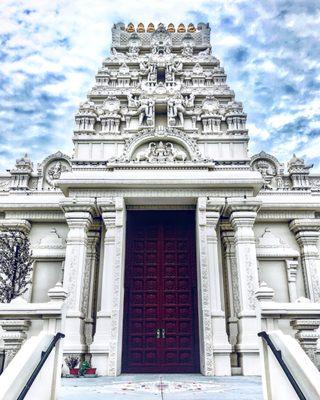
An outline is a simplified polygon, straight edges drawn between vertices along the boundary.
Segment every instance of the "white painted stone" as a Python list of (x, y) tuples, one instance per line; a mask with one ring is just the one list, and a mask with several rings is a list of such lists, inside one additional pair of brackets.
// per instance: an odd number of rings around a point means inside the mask
[[(75, 125), (73, 137), (74, 151), (71, 156), (56, 151), (35, 167), (27, 155), (18, 159), (14, 168), (0, 176), (0, 229), (14, 228), (29, 232), (34, 258), (34, 272), (26, 300), (43, 301), (53, 281), (60, 277), (69, 293), (64, 351), (92, 358), (93, 365), (101, 375), (117, 375), (121, 372), (124, 267), (125, 253), (126, 210), (133, 207), (140, 209), (168, 209), (195, 208), (197, 215), (196, 227), (198, 270), (198, 304), (201, 371), (206, 375), (229, 375), (232, 370), (247, 375), (259, 374), (259, 342), (257, 336), (261, 312), (256, 303), (255, 292), (263, 280), (275, 293), (272, 304), (294, 304), (300, 297), (309, 297), (312, 303), (306, 303), (303, 318), (312, 317), (314, 302), (319, 302), (319, 225), (316, 216), (320, 211), (320, 177), (310, 174), (311, 167), (294, 155), (287, 167), (265, 151), (249, 157), (245, 112), (226, 82), (226, 75), (218, 59), (211, 54), (210, 27), (202, 23), (187, 33), (175, 32), (161, 24), (155, 27), (155, 32), (133, 32), (120, 23), (112, 28), (112, 51), (97, 72), (95, 84), (75, 115)], [(38, 334), (41, 327), (38, 322), (32, 322), (28, 335)], [(279, 306), (282, 315), (292, 316), (291, 306)], [(267, 318), (268, 328), (279, 325), (277, 318)], [(294, 335), (288, 323), (283, 329)]]

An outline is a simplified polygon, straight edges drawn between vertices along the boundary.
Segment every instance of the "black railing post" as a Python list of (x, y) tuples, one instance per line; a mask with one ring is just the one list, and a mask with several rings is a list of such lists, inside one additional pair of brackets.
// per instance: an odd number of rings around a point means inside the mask
[(56, 344), (60, 339), (65, 337), (66, 336), (62, 333), (58, 332), (54, 337), (51, 342), (46, 351), (41, 353), (41, 355), (40, 360), (24, 387), (17, 399), (18, 400), (23, 400), (28, 392), (31, 386), (38, 375), (42, 367), (52, 351)]
[(262, 338), (267, 344), (270, 348), (285, 374), (295, 391), (300, 400), (307, 400), (307, 399), (304, 395), (297, 382), (291, 373), (282, 357), (281, 351), (276, 348), (269, 336), (265, 331), (263, 331), (258, 333), (258, 336)]

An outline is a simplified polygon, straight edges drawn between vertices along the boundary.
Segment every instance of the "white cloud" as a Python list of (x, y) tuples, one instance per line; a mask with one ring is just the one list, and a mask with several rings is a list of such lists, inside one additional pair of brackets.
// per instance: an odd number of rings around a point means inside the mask
[[(252, 3), (244, 0), (229, 1), (219, 0), (172, 0), (168, 2), (161, 0), (76, 0), (1, 0), (0, 33), (6, 36), (0, 50), (7, 53), (1, 61), (2, 89), (0, 100), (3, 110), (0, 114), (0, 136), (1, 150), (7, 154), (0, 157), (0, 168), (9, 168), (23, 149), (39, 147), (30, 155), (39, 161), (58, 147), (63, 151), (70, 151), (72, 147), (73, 111), (85, 97), (93, 83), (94, 74), (107, 54), (111, 39), (111, 28), (113, 23), (122, 20), (127, 23), (131, 20), (136, 24), (141, 21), (146, 25), (150, 22), (196, 23), (203, 19), (210, 22), (213, 31), (212, 40), (214, 52), (221, 60), (229, 76), (231, 87), (236, 89), (236, 96), (243, 104), (249, 116), (249, 131), (253, 139), (251, 147), (257, 149), (268, 141), (275, 156), (281, 158), (303, 147), (306, 152), (311, 142), (310, 154), (315, 154), (314, 142), (306, 140), (308, 133), (284, 133), (280, 131), (289, 123), (295, 123), (301, 118), (309, 119), (308, 130), (319, 128), (320, 108), (319, 91), (313, 82), (319, 82), (320, 70), (318, 59), (320, 48), (317, 38), (319, 32), (320, 4), (313, 0), (306, 0), (302, 3), (276, 2), (269, 0)], [(35, 115), (19, 113), (22, 108), (38, 109)], [(244, 59), (239, 61), (236, 50), (241, 48), (246, 51)], [(286, 90), (285, 84), (297, 90)], [(43, 136), (49, 139), (44, 143)], [(313, 10), (309, 14), (307, 7)]]

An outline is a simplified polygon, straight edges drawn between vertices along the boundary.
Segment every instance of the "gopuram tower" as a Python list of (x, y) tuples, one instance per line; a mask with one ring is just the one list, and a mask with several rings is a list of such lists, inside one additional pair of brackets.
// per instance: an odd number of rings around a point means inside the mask
[[(252, 227), (259, 203), (253, 198), (262, 185), (261, 173), (252, 170), (247, 150), (249, 139), (243, 107), (227, 84), (225, 71), (212, 54), (209, 25), (202, 23), (177, 26), (160, 24), (147, 26), (118, 23), (112, 29), (112, 52), (104, 61), (96, 76), (96, 82), (75, 117), (74, 152), (70, 170), (63, 172), (57, 184), (68, 199), (61, 201), (70, 230), (86, 232), (91, 223), (102, 227), (100, 263), (96, 286), (97, 313), (87, 323), (83, 315), (81, 287), (86, 275), (86, 242), (80, 237), (80, 246), (67, 246), (64, 282), (70, 292), (65, 353), (89, 352), (100, 374), (116, 375), (124, 370), (130, 372), (201, 372), (207, 375), (231, 375), (230, 354), (232, 350), (228, 337), (236, 328), (239, 335), (238, 353), (233, 355), (233, 364), (237, 367), (240, 355), (244, 373), (250, 373), (258, 359), (254, 290), (257, 286), (257, 265)], [(226, 238), (233, 226), (239, 238), (236, 247), (237, 266), (223, 277), (221, 262), (221, 226), (225, 229)], [(179, 259), (194, 257), (194, 270), (189, 274), (173, 269), (168, 276), (164, 275), (164, 257), (172, 257), (173, 263), (179, 266)], [(159, 245), (154, 255), (160, 277), (150, 284), (148, 272), (148, 236)], [(165, 255), (166, 238), (163, 234), (167, 229), (174, 240), (172, 245), (176, 252)], [(236, 292), (226, 290), (231, 274), (237, 275)], [(171, 348), (159, 348), (160, 342), (171, 334)], [(164, 290), (161, 302), (157, 297), (163, 281), (173, 292)], [(94, 334), (93, 343), (85, 344), (85, 329)], [(177, 248), (183, 244), (193, 253), (180, 254)], [(144, 262), (140, 270), (134, 260), (130, 263), (134, 254)], [(175, 316), (184, 311), (188, 314), (171, 321), (168, 309)], [(176, 220), (182, 230), (179, 234), (169, 223)], [(182, 234), (188, 231), (195, 233), (190, 243)], [(143, 272), (141, 279), (134, 283), (128, 276), (137, 276)], [(163, 226), (155, 234), (153, 223)], [(231, 313), (241, 313), (241, 318), (231, 318)], [(232, 303), (234, 298), (239, 303), (235, 312)], [(230, 320), (226, 319), (226, 303), (229, 308)], [(75, 278), (75, 265), (81, 265)], [(133, 240), (141, 235), (141, 243)], [(181, 278), (185, 274), (190, 277), (185, 281)]]

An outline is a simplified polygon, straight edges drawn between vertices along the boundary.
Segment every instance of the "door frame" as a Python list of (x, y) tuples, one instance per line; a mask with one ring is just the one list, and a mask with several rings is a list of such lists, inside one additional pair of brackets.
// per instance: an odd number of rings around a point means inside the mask
[[(198, 306), (200, 366), (200, 371), (203, 375), (210, 376), (214, 376), (213, 353), (213, 337), (211, 315), (210, 288), (210, 284), (207, 255), (206, 214), (206, 197), (199, 197), (195, 199), (196, 201), (196, 240), (197, 272), (198, 280), (197, 284), (198, 296)], [(125, 197), (116, 197), (114, 203), (124, 205), (115, 209), (116, 215), (114, 253), (114, 267), (112, 273), (113, 280), (112, 285), (112, 309), (110, 315), (111, 319), (110, 324), (110, 337), (105, 339), (109, 341), (108, 363), (108, 376), (116, 376), (121, 374), (123, 334), (124, 297), (125, 253), (126, 214)], [(164, 210), (170, 208), (162, 205), (158, 206), (154, 204), (150, 204), (150, 206), (137, 206), (137, 209)], [(190, 207), (184, 205), (171, 206), (170, 209), (185, 209)]]

